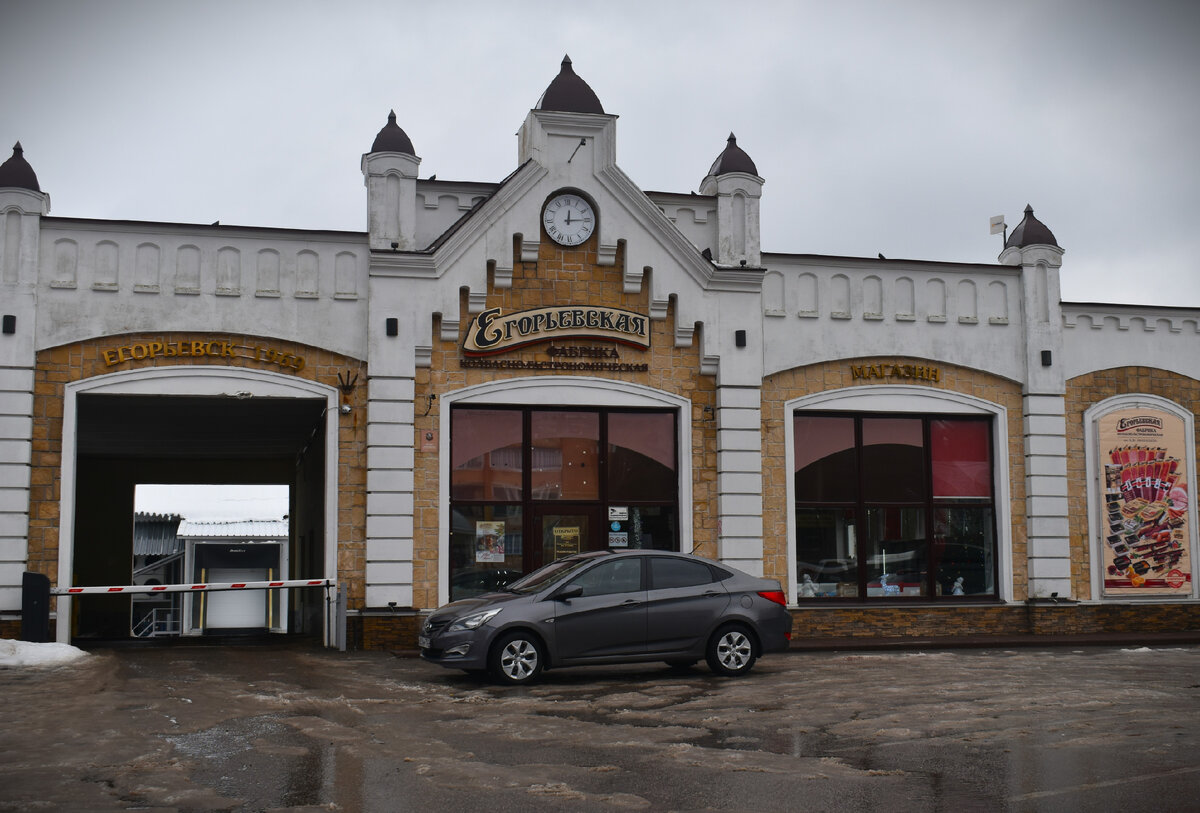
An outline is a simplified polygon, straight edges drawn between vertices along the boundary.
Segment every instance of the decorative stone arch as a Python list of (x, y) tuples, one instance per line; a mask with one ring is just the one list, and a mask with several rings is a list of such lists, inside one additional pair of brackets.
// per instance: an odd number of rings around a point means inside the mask
[[(72, 573), (75, 548), (74, 530), (75, 520), (78, 397), (82, 394), (109, 394), (214, 397), (306, 398), (325, 400), (324, 567), (326, 578), (337, 579), (338, 523), (338, 391), (336, 387), (272, 371), (227, 367), (179, 365), (120, 371), (64, 384), (61, 483), (59, 498), (58, 570), (60, 582)], [(57, 608), (56, 640), (63, 643), (70, 642), (71, 626), (70, 597), (59, 596)], [(326, 642), (334, 632), (326, 618)]]
[[(1100, 485), (1103, 462), (1100, 457), (1097, 423), (1101, 418), (1115, 411), (1130, 409), (1145, 408), (1161, 411), (1180, 419), (1184, 426), (1184, 438), (1191, 439), (1196, 437), (1193, 413), (1174, 401), (1158, 396), (1142, 393), (1125, 393), (1105, 399), (1094, 404), (1084, 412), (1084, 445), (1086, 468), (1088, 549), (1090, 562), (1091, 595), (1094, 600), (1149, 602), (1178, 601), (1182, 597), (1147, 596), (1143, 598), (1127, 596), (1105, 598), (1103, 590), (1103, 572), (1102, 539), (1106, 532), (1101, 512), (1106, 501)], [(1190, 499), (1186, 516), (1188, 532), (1188, 553), (1192, 563), (1192, 591), (1189, 599), (1200, 599), (1200, 587), (1197, 583), (1195, 565), (1198, 539), (1196, 493), (1197, 473), (1195, 443), (1187, 443), (1185, 451), (1186, 459), (1184, 463)]]
[[(574, 376), (549, 376), (496, 381), (469, 386), (438, 397), (439, 425), (447, 428), (439, 437), (439, 529), (450, 528), (450, 448), (449, 413), (454, 405), (477, 404), (516, 406), (560, 406), (564, 404), (580, 403), (600, 407), (669, 408), (678, 410), (677, 428), (679, 531), (681, 540), (691, 540), (693, 530), (692, 501), (693, 487), (691, 401), (686, 398), (636, 383)], [(449, 534), (439, 532), (438, 553), (438, 586), (439, 604), (449, 601)]]
[(790, 602), (796, 602), (796, 570), (795, 483), (792, 474), (795, 465), (794, 432), (791, 417), (796, 409), (842, 411), (860, 413), (893, 413), (964, 415), (992, 415), (994, 509), (996, 518), (997, 556), (1000, 574), (998, 598), (1009, 603), (1013, 598), (1013, 547), (1011, 527), (1010, 474), (1007, 454), (1009, 433), (1007, 410), (1002, 405), (958, 392), (903, 385), (880, 385), (868, 387), (852, 387), (810, 394), (784, 402), (784, 434), (788, 579), (786, 587)]

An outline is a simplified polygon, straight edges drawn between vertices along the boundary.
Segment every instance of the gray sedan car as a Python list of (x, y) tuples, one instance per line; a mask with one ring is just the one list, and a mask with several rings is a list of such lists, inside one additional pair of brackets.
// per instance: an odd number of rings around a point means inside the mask
[(747, 673), (760, 655), (787, 649), (793, 623), (778, 581), (754, 577), (727, 566), (688, 554), (649, 550), (585, 552), (560, 559), (508, 585), (503, 591), (453, 602), (431, 613), (418, 635), (422, 658), (433, 663), (472, 672), (488, 672), (501, 683), (520, 684), (534, 680), (544, 668), (662, 660), (673, 666), (689, 666), (704, 658), (715, 673), (733, 676)]

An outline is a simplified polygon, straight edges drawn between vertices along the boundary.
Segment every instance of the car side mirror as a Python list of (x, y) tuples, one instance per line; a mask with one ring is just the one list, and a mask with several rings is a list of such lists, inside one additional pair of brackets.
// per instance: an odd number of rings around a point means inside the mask
[(567, 588), (557, 593), (552, 596), (553, 600), (559, 601), (563, 601), (574, 598), (580, 597), (583, 593), (583, 588), (579, 586)]

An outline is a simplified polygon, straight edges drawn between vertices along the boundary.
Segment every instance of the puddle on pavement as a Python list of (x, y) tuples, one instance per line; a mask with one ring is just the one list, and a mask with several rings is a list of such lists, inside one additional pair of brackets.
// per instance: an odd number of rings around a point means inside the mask
[(191, 757), (190, 779), (195, 783), (211, 788), (224, 796), (241, 799), (247, 809), (282, 806), (287, 807), (335, 804), (334, 779), (338, 768), (336, 746), (304, 735), (274, 714), (230, 721), (196, 733), (164, 736), (181, 757)]

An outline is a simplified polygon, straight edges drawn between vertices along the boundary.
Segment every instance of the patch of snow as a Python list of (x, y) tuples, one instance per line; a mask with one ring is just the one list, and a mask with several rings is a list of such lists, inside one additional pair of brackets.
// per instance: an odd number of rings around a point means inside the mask
[(1143, 647), (1131, 649), (1122, 649), (1121, 652), (1133, 653), (1154, 652), (1150, 647)]
[(54, 666), (72, 662), (87, 656), (87, 653), (71, 645), (59, 643), (34, 643), (23, 641), (0, 639), (0, 666)]

